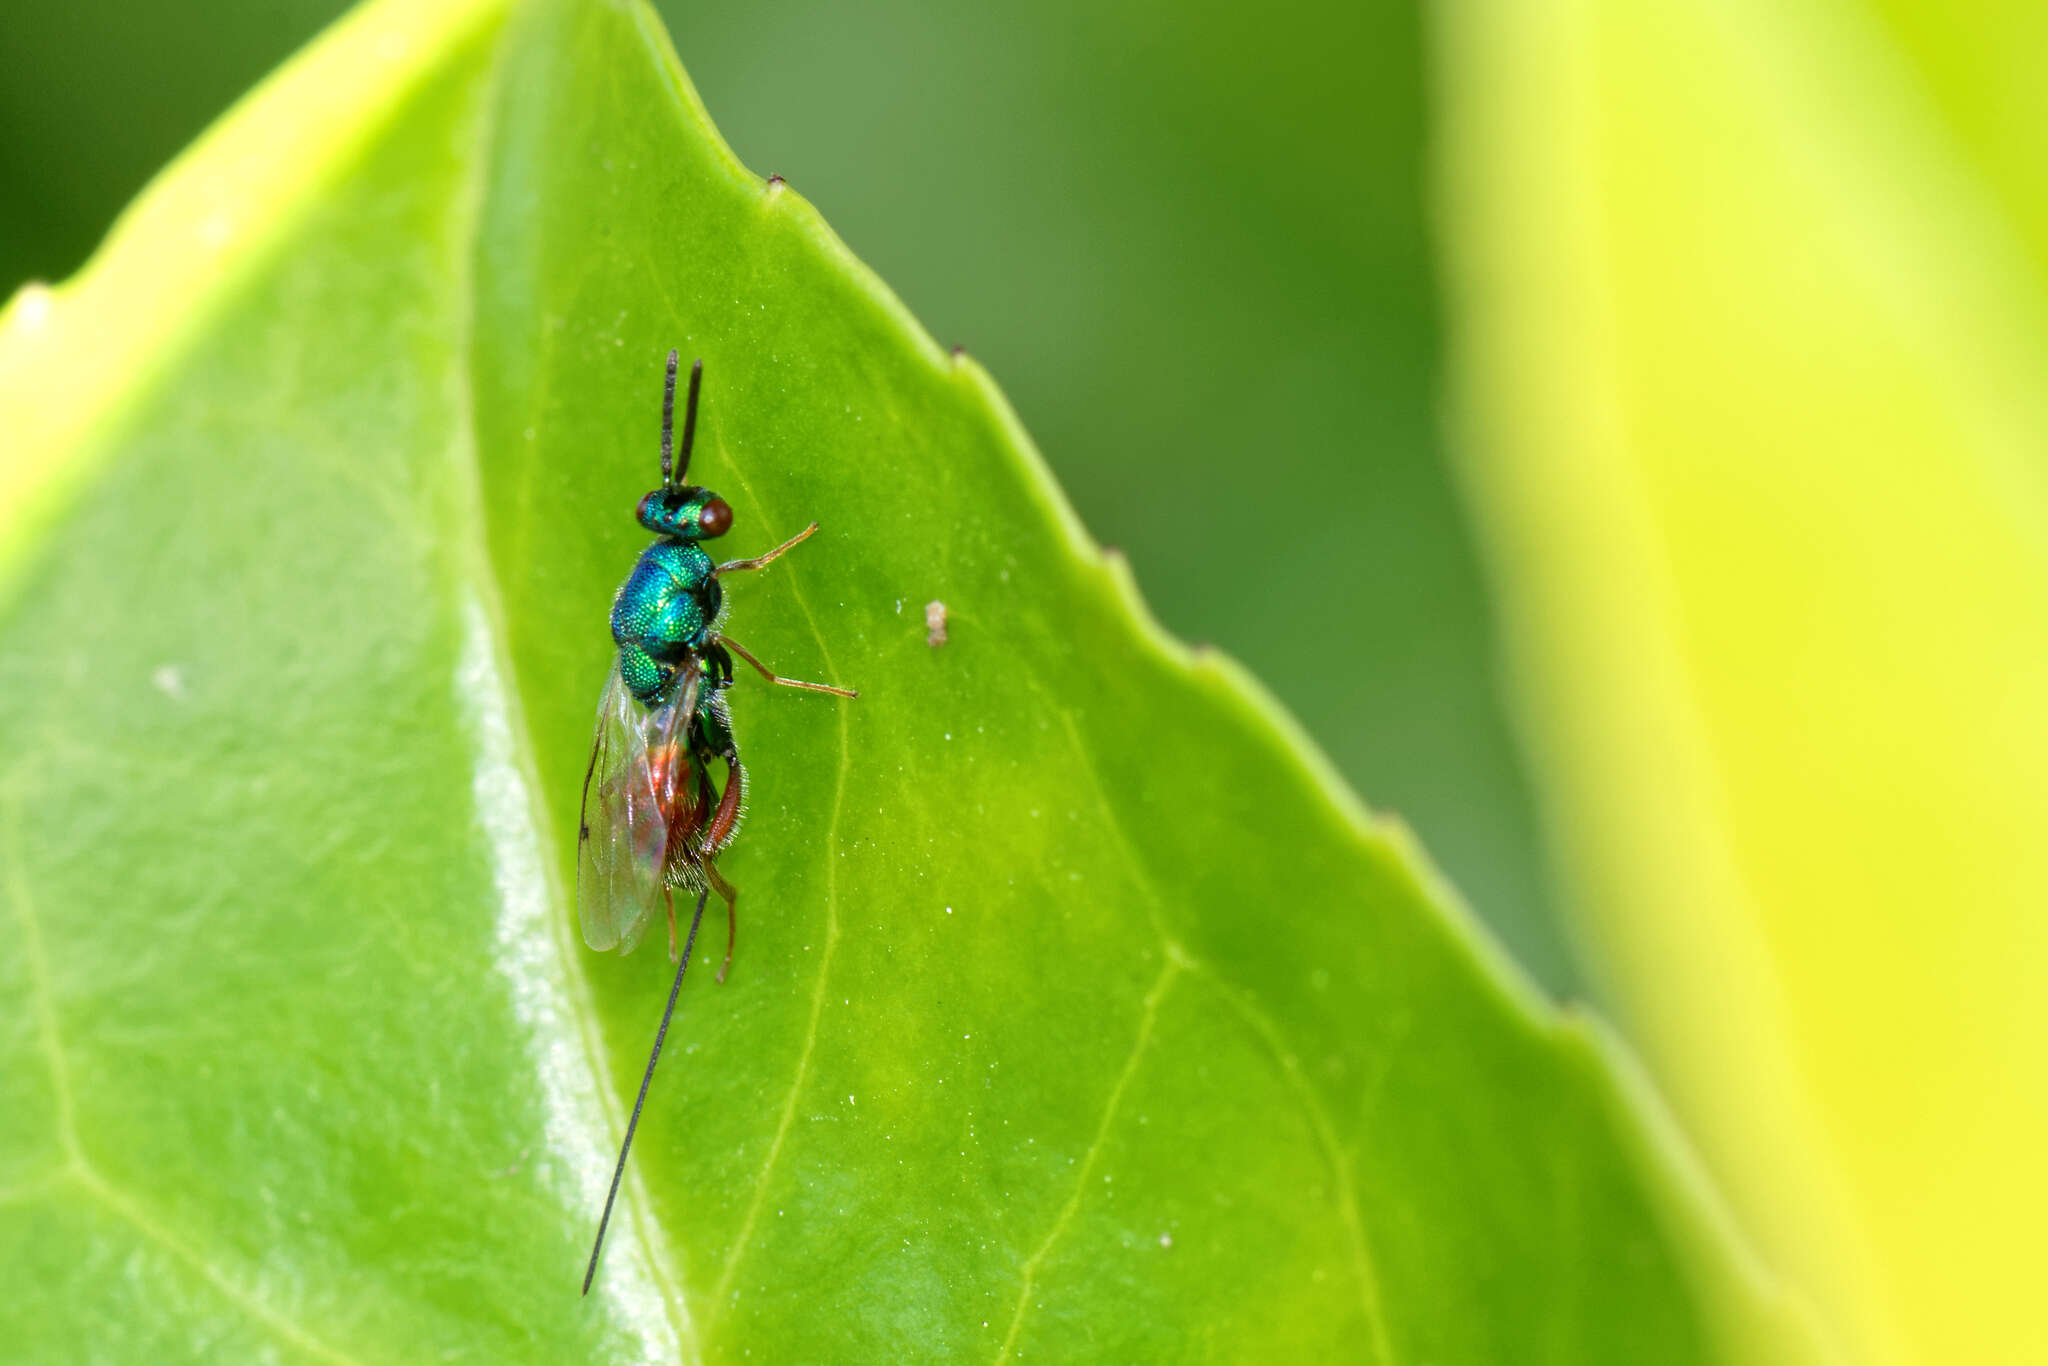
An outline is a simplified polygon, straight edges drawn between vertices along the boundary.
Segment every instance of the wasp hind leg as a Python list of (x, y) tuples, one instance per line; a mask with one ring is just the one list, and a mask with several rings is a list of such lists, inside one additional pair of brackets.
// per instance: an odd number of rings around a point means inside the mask
[(713, 862), (706, 861), (702, 866), (706, 881), (728, 903), (728, 944), (723, 963), (715, 979), (720, 984), (724, 983), (731, 964), (736, 933), (736, 911), (737, 889), (720, 874)]
[(736, 909), (737, 891), (715, 867), (716, 853), (729, 841), (738, 821), (744, 797), (745, 773), (736, 751), (728, 747), (722, 756), (728, 765), (727, 781), (718, 806), (704, 828), (705, 853), (698, 866), (706, 883), (718, 892), (728, 905), (728, 948), (716, 980), (722, 985), (729, 970), (736, 936)]

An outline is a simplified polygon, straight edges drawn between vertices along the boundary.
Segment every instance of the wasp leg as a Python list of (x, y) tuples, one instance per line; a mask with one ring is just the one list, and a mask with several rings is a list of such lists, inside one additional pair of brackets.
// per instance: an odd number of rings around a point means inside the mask
[(759, 556), (720, 564), (715, 571), (721, 574), (756, 570), (764, 567), (796, 545), (805, 540), (820, 528), (816, 521), (782, 544)]
[(707, 860), (717, 854), (731, 837), (740, 815), (744, 797), (745, 774), (735, 749), (727, 749), (721, 756), (728, 764), (728, 778), (717, 808), (704, 827), (700, 846), (704, 851)]
[(715, 980), (721, 984), (725, 981), (731, 963), (736, 932), (736, 911), (737, 889), (719, 873), (713, 862), (707, 860), (701, 867), (707, 881), (728, 903), (728, 945), (723, 963)]
[(743, 659), (771, 683), (848, 698), (858, 698), (857, 690), (779, 676), (766, 667), (763, 663), (732, 639), (722, 635), (717, 638), (717, 643)]
[(731, 685), (733, 674), (733, 663), (729, 653), (714, 636), (710, 646), (702, 652), (707, 683), (714, 690)]
[(717, 978), (722, 984), (729, 969), (736, 935), (736, 890), (716, 869), (714, 860), (717, 853), (731, 837), (739, 818), (744, 797), (745, 773), (736, 751), (729, 749), (722, 754), (728, 766), (728, 776), (718, 807), (704, 827), (702, 847), (705, 853), (699, 866), (707, 881), (728, 903), (728, 946), (725, 959)]

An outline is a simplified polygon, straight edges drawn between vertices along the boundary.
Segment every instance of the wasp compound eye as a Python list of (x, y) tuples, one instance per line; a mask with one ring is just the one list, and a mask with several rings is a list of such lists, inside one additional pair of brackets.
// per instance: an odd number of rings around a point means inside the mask
[(729, 505), (722, 499), (714, 497), (704, 504), (697, 517), (699, 533), (705, 537), (715, 537), (723, 535), (731, 526), (733, 514)]

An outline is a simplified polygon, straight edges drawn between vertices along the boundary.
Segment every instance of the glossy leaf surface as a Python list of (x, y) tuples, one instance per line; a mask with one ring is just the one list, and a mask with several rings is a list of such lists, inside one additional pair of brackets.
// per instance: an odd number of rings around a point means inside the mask
[[(15, 300), (0, 331), (0, 420), (21, 437), (3, 456), (0, 853), (16, 951), (0, 959), (0, 1247), (27, 1287), (0, 1309), (0, 1337), (40, 1360), (1282, 1359), (1691, 1361), (1800, 1340), (1686, 1181), (1596, 1032), (1538, 1014), (1396, 828), (1370, 823), (1235, 666), (1164, 640), (1067, 512), (986, 376), (937, 349), (793, 194), (744, 172), (712, 133), (647, 10), (569, 3), (367, 10), (264, 90), (156, 187), (80, 282)], [(629, 509), (652, 480), (660, 359), (672, 344), (707, 361), (697, 477), (732, 501), (735, 554), (763, 548), (817, 517), (826, 531), (770, 570), (732, 583), (732, 633), (783, 671), (862, 687), (858, 703), (741, 685), (732, 703), (757, 795), (725, 870), (743, 890), (733, 981), (688, 983), (597, 1294), (575, 1298), (582, 1252), (668, 972), (660, 953), (594, 956), (578, 944), (566, 886), (592, 706), (607, 665), (604, 608), (640, 543)], [(930, 601), (947, 605), (947, 644), (927, 643)]]

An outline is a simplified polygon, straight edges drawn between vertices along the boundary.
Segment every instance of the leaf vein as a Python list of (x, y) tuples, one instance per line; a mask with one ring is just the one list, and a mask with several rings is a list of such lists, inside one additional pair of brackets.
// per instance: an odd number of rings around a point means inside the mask
[[(447, 384), (455, 412), (450, 453), (457, 477), (457, 492), (468, 504), (463, 524), (472, 530), (457, 562), (468, 570), (467, 600), (477, 639), (477, 662), (497, 679), (508, 764), (526, 819), (513, 837), (530, 843), (534, 862), (548, 881), (547, 906), (565, 907), (572, 882), (560, 873), (553, 843), (539, 837), (546, 811), (533, 738), (515, 698), (517, 675), (509, 660), (509, 630), (490, 555), (482, 462), (476, 419), (476, 261), (483, 247), (480, 236), (508, 55), (502, 43), (479, 92), (471, 139), (471, 167), (453, 211), (458, 228), (448, 234), (457, 313)], [(558, 984), (575, 998), (573, 1029), (593, 1095), (615, 1124), (623, 1125), (623, 1104), (604, 1066), (604, 1049), (595, 1027), (594, 994), (573, 937), (560, 914), (551, 917)], [(645, 1253), (647, 1274), (660, 1292), (660, 1310), (672, 1336), (667, 1344), (647, 1342), (648, 1350), (696, 1348), (696, 1331), (685, 1288), (661, 1237), (642, 1181), (629, 1182), (626, 1198)]]
[(325, 1343), (220, 1273), (198, 1250), (190, 1246), (154, 1219), (139, 1205), (80, 1160), (74, 1173), (81, 1186), (108, 1210), (192, 1268), (204, 1280), (237, 1307), (307, 1354), (339, 1366), (360, 1366), (357, 1359)]
[(7, 892), (21, 928), (38, 1024), (38, 1044), (47, 1061), (57, 1110), (56, 1121), (60, 1146), (74, 1164), (84, 1165), (77, 1134), (73, 1095), (50, 986), (49, 969), (39, 923), (24, 876), (20, 831), (21, 802), (18, 793), (9, 791), (4, 803), (4, 841)]
[[(840, 751), (832, 807), (825, 837), (826, 929), (803, 1045), (771, 1144), (740, 1227), (728, 1252), (713, 1294), (712, 1314), (720, 1317), (729, 1306), (731, 1288), (766, 1199), (769, 1178), (780, 1157), (791, 1127), (800, 1094), (805, 1087), (818, 1036), (831, 966), (840, 937), (836, 852), (851, 761), (850, 728), (845, 706), (838, 707)], [(823, 633), (795, 574), (790, 573), (790, 591), (809, 628), (829, 676), (837, 677)], [(766, 509), (734, 460), (734, 474), (740, 488), (758, 505)]]
[(1028, 1310), (1037, 1271), (1077, 1213), (1128, 1088), (1150, 1044), (1160, 1006), (1180, 973), (1193, 965), (1183, 955), (1169, 953), (1161, 973), (1145, 997), (1135, 1042), (1111, 1089), (1096, 1131), (1079, 1165), (1071, 1192), (1042, 1241), (1023, 1264), (1018, 1297), (1007, 1332), (995, 1358), (997, 1366), (1009, 1358)]
[(1362, 1306), (1371, 1329), (1377, 1361), (1392, 1362), (1376, 1265), (1366, 1238), (1354, 1183), (1333, 1125), (1321, 1101), (1286, 1048), (1276, 1024), (1214, 966), (1191, 954), (1171, 933), (1164, 919), (1165, 900), (1151, 865), (1125, 831), (1088, 747), (1083, 741), (1070, 711), (1057, 708), (1077, 758), (1077, 767), (1086, 774), (1104, 818), (1103, 824), (1119, 847), (1147, 897), (1151, 921), (1170, 959), (1209, 975), (1227, 1000), (1271, 1048), (1289, 1085), (1300, 1100), (1330, 1167), (1341, 1198), (1340, 1207), (1359, 1285)]
[(1356, 1188), (1333, 1123), (1324, 1104), (1303, 1073), (1295, 1056), (1286, 1048), (1277, 1024), (1244, 990), (1227, 981), (1213, 967), (1194, 959), (1191, 966), (1210, 975), (1224, 999), (1271, 1049), (1288, 1084), (1298, 1098), (1330, 1166), (1340, 1197), (1338, 1204), (1360, 1284), (1361, 1298), (1372, 1333), (1376, 1360), (1389, 1363), (1394, 1360), (1386, 1329), (1376, 1264), (1365, 1235)]
[(206, 1258), (158, 1222), (92, 1167), (79, 1143), (69, 1071), (50, 985), (50, 974), (38, 917), (22, 869), (19, 795), (11, 791), (0, 805), (0, 827), (4, 827), (7, 896), (21, 925), (39, 1029), (39, 1045), (49, 1063), (56, 1102), (59, 1139), (67, 1158), (66, 1170), (56, 1176), (17, 1187), (8, 1194), (23, 1198), (60, 1184), (61, 1175), (67, 1175), (121, 1220), (183, 1261), (234, 1305), (301, 1350), (338, 1366), (355, 1366), (354, 1359), (333, 1348), (221, 1274)]

